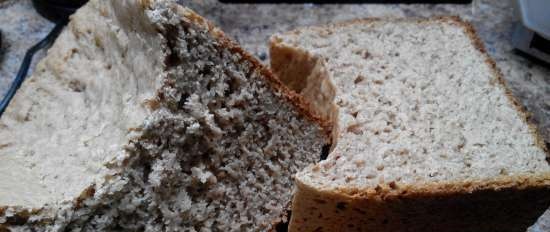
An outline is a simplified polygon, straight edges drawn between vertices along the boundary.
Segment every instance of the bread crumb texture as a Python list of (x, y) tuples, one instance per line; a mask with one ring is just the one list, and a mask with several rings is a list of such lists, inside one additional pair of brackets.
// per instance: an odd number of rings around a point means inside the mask
[(25, 83), (0, 121), (0, 230), (34, 231), (263, 231), (271, 229), (271, 224), (279, 220), (289, 202), (293, 185), (292, 175), (318, 159), (327, 133), (311, 114), (306, 115), (294, 96), (252, 58), (205, 20), (190, 10), (167, 1), (106, 1), (92, 0), (71, 17), (71, 21), (32, 76)]
[(388, 21), (377, 20), (340, 26), (312, 28), (275, 36), (273, 40), (279, 40), (275, 46), (297, 47), (297, 51), (307, 50), (310, 56), (324, 57), (329, 79), (335, 84), (337, 93), (334, 100), (339, 110), (339, 123), (338, 141), (328, 159), (320, 163), (318, 169), (305, 171), (301, 177), (320, 185), (359, 187), (395, 182), (407, 184), (425, 181), (431, 182), (470, 179), (485, 179), (500, 176), (510, 176), (550, 171), (545, 151), (537, 145), (537, 141), (524, 118), (507, 96), (506, 89), (500, 84), (492, 67), (486, 63), (486, 57), (474, 46), (464, 27), (451, 21), (440, 20), (419, 22), (402, 20)]

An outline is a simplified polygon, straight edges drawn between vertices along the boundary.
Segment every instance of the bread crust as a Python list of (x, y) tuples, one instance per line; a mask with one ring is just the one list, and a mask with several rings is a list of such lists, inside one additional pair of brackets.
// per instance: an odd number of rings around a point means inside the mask
[[(433, 183), (420, 183), (408, 185), (401, 185), (394, 183), (379, 185), (372, 188), (361, 188), (343, 187), (335, 189), (319, 189), (297, 179), (297, 191), (294, 196), (292, 210), (293, 212), (289, 231), (463, 231), (523, 231), (535, 222), (550, 204), (550, 173), (543, 173), (535, 175), (510, 176), (485, 180), (452, 181)], [(472, 25), (462, 20), (457, 15), (424, 19), (407, 20), (418, 23), (423, 23), (437, 21), (456, 25), (462, 28), (478, 51), (484, 56), (485, 61), (490, 67), (496, 82), (504, 88), (507, 97), (521, 114), (523, 119), (529, 126), (530, 132), (536, 139), (536, 145), (545, 151), (548, 157), (549, 153), (541, 136), (533, 123), (529, 121), (529, 114), (512, 94), (495, 63), (488, 55), (482, 41), (478, 37)], [(329, 28), (360, 24), (389, 19), (370, 18), (368, 19), (359, 19), (318, 27), (309, 27), (308, 30), (322, 30)], [(274, 36), (270, 43), (270, 48), (278, 47), (281, 40)], [(297, 29), (284, 34), (299, 34), (301, 29)], [(390, 19), (391, 20), (405, 20), (407, 19)], [(272, 52), (277, 52), (274, 48)]]
[(550, 200), (547, 178), (524, 177), (511, 180), (504, 186), (503, 181), (471, 183), (465, 182), (461, 185), (450, 184), (444, 185), (426, 185), (423, 190), (413, 188), (399, 187), (395, 190), (381, 188), (372, 192), (359, 192), (352, 196), (349, 189), (332, 192), (319, 191), (302, 183), (298, 183), (298, 191), (293, 201), (293, 214), (289, 231), (451, 231), (455, 232), (496, 231), (524, 231), (529, 226), (545, 211)]

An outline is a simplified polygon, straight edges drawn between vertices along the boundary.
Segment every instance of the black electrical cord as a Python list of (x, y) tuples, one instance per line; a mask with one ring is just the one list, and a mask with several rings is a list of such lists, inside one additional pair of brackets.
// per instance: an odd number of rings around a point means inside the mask
[(25, 55), (22, 63), (18, 71), (17, 75), (11, 85), (8, 91), (3, 98), (0, 103), (0, 118), (7, 107), (17, 91), (25, 79), (34, 54), (40, 50), (49, 46), (53, 43), (66, 24), (67, 20), (56, 23), (55, 27), (51, 30), (47, 36), (28, 50)]

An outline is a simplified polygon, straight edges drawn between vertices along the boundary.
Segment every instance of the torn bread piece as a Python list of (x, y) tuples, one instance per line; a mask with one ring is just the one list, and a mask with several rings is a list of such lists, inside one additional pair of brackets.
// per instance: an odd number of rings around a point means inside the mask
[(330, 126), (312, 113), (302, 97), (290, 91), (256, 60), (207, 21), (192, 11), (168, 1), (142, 1), (132, 0), (106, 1), (92, 0), (73, 15), (70, 22), (43, 60), (38, 65), (35, 72), (23, 85), (0, 120), (0, 230), (61, 231), (110, 231), (117, 230), (140, 231), (263, 231), (271, 229), (273, 222), (280, 220), (290, 199), (293, 186), (292, 175), (318, 159), (322, 148), (330, 138)]
[[(298, 189), (293, 199), (290, 231), (524, 231), (550, 206), (550, 170), (547, 151), (535, 128), (526, 121), (526, 114), (510, 93), (493, 61), (489, 58), (471, 26), (455, 16), (427, 19), (374, 19), (360, 20), (325, 26), (304, 28), (273, 36), (270, 43), (271, 65), (273, 70), (287, 86), (313, 102), (310, 106), (324, 105), (313, 110), (330, 108), (331, 104), (337, 104), (336, 113), (326, 113), (324, 118), (337, 124), (335, 143), (327, 159), (307, 168), (296, 176)], [(334, 92), (322, 92), (323, 86), (334, 86)], [(317, 70), (327, 70), (324, 74), (311, 79)], [(318, 101), (332, 97), (332, 101)]]

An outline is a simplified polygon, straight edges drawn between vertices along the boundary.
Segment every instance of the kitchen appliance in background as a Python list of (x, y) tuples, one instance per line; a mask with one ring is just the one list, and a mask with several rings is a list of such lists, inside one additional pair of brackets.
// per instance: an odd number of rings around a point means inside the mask
[(520, 20), (517, 24), (512, 40), (512, 43), (515, 48), (531, 56), (539, 59), (548, 63), (550, 63), (550, 0), (517, 0), (517, 12), (519, 15)]
[(35, 53), (44, 48), (48, 47), (53, 43), (68, 21), (70, 15), (87, 2), (87, 0), (32, 0), (33, 5), (39, 14), (51, 21), (55, 23), (54, 28), (50, 31), (46, 37), (27, 50), (17, 74), (4, 97), (0, 101), (0, 118), (3, 113), (9, 104), (9, 103), (25, 79), (33, 57)]

